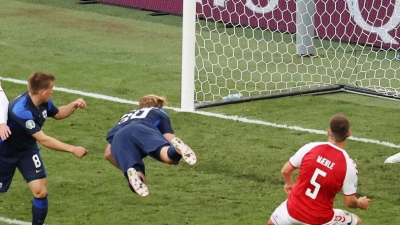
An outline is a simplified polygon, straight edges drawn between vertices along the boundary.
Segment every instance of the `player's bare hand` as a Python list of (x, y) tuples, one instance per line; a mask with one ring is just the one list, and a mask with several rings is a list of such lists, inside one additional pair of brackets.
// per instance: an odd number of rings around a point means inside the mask
[(358, 198), (358, 208), (362, 209), (363, 210), (369, 209), (368, 208), (370, 204), (370, 199), (365, 196)]
[(8, 126), (6, 125), (8, 124), (0, 124), (0, 139), (4, 141), (6, 139), (10, 136), (11, 132)]
[(79, 98), (80, 99), (75, 100), (75, 102), (74, 102), (77, 108), (84, 109), (86, 109), (86, 103), (83, 99)]
[(294, 184), (285, 184), (284, 186), (284, 190), (287, 195), (289, 195), (291, 191), (293, 188)]
[(88, 152), (85, 148), (78, 146), (74, 146), (71, 152), (72, 152), (76, 157), (81, 158), (87, 154)]

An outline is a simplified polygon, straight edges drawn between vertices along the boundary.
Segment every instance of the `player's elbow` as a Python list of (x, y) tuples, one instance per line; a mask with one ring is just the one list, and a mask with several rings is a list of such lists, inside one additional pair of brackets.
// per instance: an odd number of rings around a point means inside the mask
[(57, 120), (60, 120), (66, 118), (66, 117), (60, 110), (53, 118)]
[(281, 173), (283, 177), (290, 177), (293, 171), (294, 170), (290, 170), (285, 167), (281, 169)]
[(291, 166), (293, 165), (289, 162), (288, 162), (282, 167), (281, 172), (281, 173), (284, 177), (287, 176), (291, 176), (291, 175), (296, 168), (297, 167)]
[(104, 156), (107, 160), (108, 159), (112, 158), (112, 156), (111, 152), (104, 152)]
[(111, 146), (109, 143), (105, 149), (104, 153), (104, 157), (108, 160), (111, 158), (113, 158), (112, 154), (111, 153)]
[(49, 136), (44, 136), (36, 139), (39, 144), (47, 148), (54, 149), (52, 148), (51, 147), (51, 142), (50, 138), (47, 137)]

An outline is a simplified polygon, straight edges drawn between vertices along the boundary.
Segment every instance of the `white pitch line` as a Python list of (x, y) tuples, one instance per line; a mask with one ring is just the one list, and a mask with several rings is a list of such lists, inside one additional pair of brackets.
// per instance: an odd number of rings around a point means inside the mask
[(27, 222), (14, 219), (7, 219), (9, 218), (0, 217), (0, 221), (10, 224), (23, 225), (29, 225), (33, 224), (31, 222)]
[[(231, 116), (222, 114), (203, 111), (196, 111), (191, 113), (224, 119), (232, 120), (247, 123), (263, 125), (272, 127), (281, 128), (299, 131), (318, 134), (326, 134), (326, 130), (320, 130), (305, 128), (297, 126), (293, 126), (284, 124), (280, 124), (258, 120), (243, 117), (235, 116)], [(55, 87), (54, 90), (79, 95), (100, 99), (121, 103), (138, 105), (139, 102), (100, 94), (64, 88), (59, 87)], [(356, 141), (367, 143), (371, 143), (394, 148), (400, 148), (400, 145), (389, 142), (351, 136), (349, 139)], [(27, 84), (27, 81), (20, 80), (11, 78), (4, 78), (0, 77), (0, 80), (21, 84)], [(183, 112), (180, 108), (168, 107), (164, 107), (164, 108), (172, 110), (179, 112)]]

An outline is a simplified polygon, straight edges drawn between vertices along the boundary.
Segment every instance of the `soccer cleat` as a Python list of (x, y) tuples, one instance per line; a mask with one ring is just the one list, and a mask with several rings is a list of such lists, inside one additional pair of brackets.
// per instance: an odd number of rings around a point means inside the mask
[(136, 193), (140, 196), (144, 197), (148, 195), (149, 193), (147, 186), (142, 180), (135, 169), (133, 168), (129, 168), (127, 172), (128, 177), (129, 181), (130, 184)]
[(189, 163), (187, 164), (193, 165), (197, 162), (197, 158), (193, 150), (179, 138), (175, 137), (172, 141), (173, 146), (180, 152), (185, 162)]
[(398, 153), (396, 154), (391, 156), (387, 158), (384, 162), (385, 163), (399, 163), (400, 161), (400, 153)]

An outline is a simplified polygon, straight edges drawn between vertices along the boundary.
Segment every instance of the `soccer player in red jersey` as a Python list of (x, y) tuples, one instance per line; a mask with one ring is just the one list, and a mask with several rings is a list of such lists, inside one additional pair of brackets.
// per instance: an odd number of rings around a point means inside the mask
[[(307, 144), (300, 148), (289, 160), (282, 168), (281, 172), (285, 182), (284, 189), (289, 198), (276, 208), (266, 225), (289, 225), (294, 224), (299, 225), (303, 224), (322, 225), (362, 225), (361, 219), (356, 215), (347, 211), (333, 208), (334, 200), (337, 193), (342, 190), (344, 197), (344, 204), (351, 208), (359, 208), (366, 211), (371, 201), (366, 196), (358, 198), (355, 196), (357, 188), (358, 172), (357, 166), (344, 149), (346, 140), (350, 135), (350, 124), (347, 118), (343, 115), (337, 114), (330, 119), (330, 127), (327, 132), (328, 142), (315, 142)], [(300, 167), (297, 182), (293, 180), (292, 173)]]

